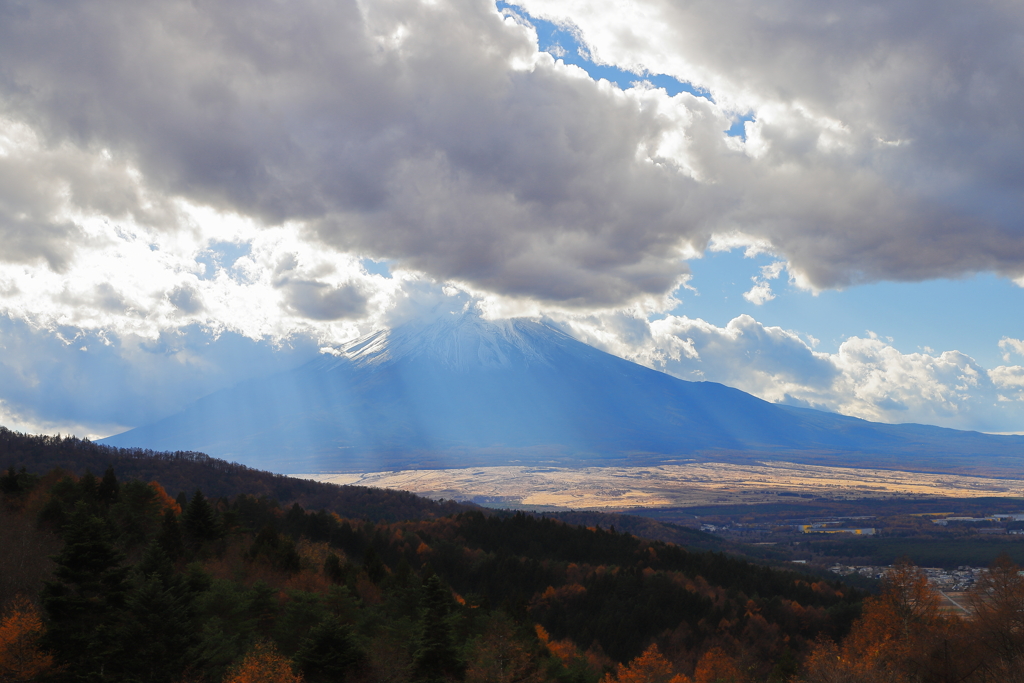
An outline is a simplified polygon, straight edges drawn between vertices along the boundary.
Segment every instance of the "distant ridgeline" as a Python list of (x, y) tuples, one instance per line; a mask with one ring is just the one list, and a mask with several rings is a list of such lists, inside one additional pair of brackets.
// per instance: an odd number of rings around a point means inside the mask
[(151, 450), (116, 448), (73, 437), (26, 435), (0, 426), (0, 469), (26, 467), (28, 472), (41, 475), (57, 467), (80, 476), (88, 471), (98, 474), (112, 466), (119, 477), (158, 482), (173, 495), (184, 491), (190, 495), (198, 488), (211, 498), (232, 497), (243, 493), (258, 497), (263, 496), (282, 502), (297, 503), (307, 508), (324, 509), (344, 515), (376, 521), (389, 521), (437, 517), (475, 508), (450, 501), (439, 503), (406, 492), (355, 486), (339, 486), (283, 476), (214, 458), (198, 452), (156, 452)]
[[(822, 638), (842, 639), (859, 612), (863, 595), (838, 582), (765, 567), (719, 553), (700, 552), (599, 527), (576, 526), (523, 514), (491, 514), (388, 492), (335, 487), (298, 482), (193, 454), (156, 454), (108, 449), (78, 439), (28, 436), (0, 431), (0, 460), (16, 467), (0, 476), (0, 605), (0, 680), (68, 680), (173, 682), (326, 681), (585, 683), (745, 681), (789, 681)], [(377, 519), (410, 519), (413, 504), (421, 505), (419, 520), (384, 522), (278, 504), (270, 496), (276, 491), (316, 498), (325, 489), (357, 510), (362, 500)], [(160, 477), (192, 495), (168, 496)], [(50, 469), (53, 465), (80, 472), (95, 467), (103, 477)], [(232, 493), (204, 496), (197, 486)]]
[[(452, 501), (436, 502), (408, 492), (358, 486), (341, 486), (284, 476), (229, 462), (196, 452), (161, 452), (142, 449), (117, 448), (73, 437), (25, 435), (0, 426), (0, 471), (12, 466), (16, 471), (23, 467), (31, 474), (42, 475), (57, 467), (80, 476), (90, 471), (97, 475), (112, 466), (119, 477), (157, 482), (173, 495), (183, 491), (190, 495), (198, 488), (211, 498), (229, 498), (242, 494), (273, 499), (284, 505), (298, 504), (304, 508), (326, 510), (348, 517), (373, 521), (391, 521), (434, 518), (479, 508), (475, 505)], [(630, 515), (593, 512), (544, 513), (572, 524), (615, 526), (620, 530), (640, 536), (699, 548), (720, 550), (730, 545), (710, 535), (677, 525)]]

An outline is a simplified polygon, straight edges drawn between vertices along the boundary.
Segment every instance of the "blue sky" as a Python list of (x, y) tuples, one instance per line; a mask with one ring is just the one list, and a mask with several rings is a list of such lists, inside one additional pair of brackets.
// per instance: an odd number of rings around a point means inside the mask
[(835, 351), (846, 338), (872, 333), (891, 338), (894, 345), (905, 352), (957, 349), (969, 354), (987, 368), (1003, 363), (999, 342), (1003, 337), (1020, 338), (1024, 335), (1024, 317), (1010, 313), (1024, 310), (1024, 290), (1006, 279), (989, 274), (979, 274), (956, 280), (945, 279), (905, 283), (881, 282), (813, 293), (788, 284), (784, 276), (772, 282), (775, 299), (758, 306), (744, 299), (742, 295), (751, 289), (751, 279), (759, 274), (759, 268), (777, 260), (765, 254), (750, 258), (737, 251), (710, 252), (703, 258), (689, 261), (694, 276), (690, 284), (697, 292), (681, 289), (677, 293), (681, 303), (671, 313), (701, 318), (720, 326), (743, 312), (766, 324), (802, 332), (818, 339), (822, 350)]
[(985, 431), (1024, 431), (1024, 136), (1017, 117), (1024, 101), (1024, 62), (1018, 46), (1024, 15), (1018, 8), (924, 3), (885, 3), (620, 0), (444, 0), (273, 4), (227, 0), (215, 9), (177, 1), (83, 2), (30, 5), (0, 30), (0, 244), (0, 423), (20, 429), (102, 436), (166, 415), (217, 388), (303, 362), (325, 348), (443, 307), (477, 306), (489, 317), (529, 316), (547, 321), (602, 349), (681, 377), (722, 382), (762, 397), (889, 422), (912, 421)]

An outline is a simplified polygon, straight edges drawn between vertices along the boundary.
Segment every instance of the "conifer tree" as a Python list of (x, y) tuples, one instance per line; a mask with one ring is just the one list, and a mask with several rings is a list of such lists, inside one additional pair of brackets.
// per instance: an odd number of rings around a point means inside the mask
[(3, 476), (0, 476), (0, 493), (7, 494), (16, 494), (20, 492), (20, 487), (17, 473), (13, 465), (11, 465)]
[(14, 466), (10, 466), (5, 475), (0, 476), (0, 493), (11, 495), (23, 494), (31, 490), (39, 480), (38, 476), (27, 472), (26, 467), (22, 467), (16, 472)]
[(172, 561), (176, 561), (184, 554), (185, 546), (180, 524), (176, 515), (173, 510), (167, 509), (164, 513), (160, 530), (158, 533), (157, 540), (163, 550)]
[(331, 615), (311, 630), (295, 657), (296, 663), (301, 667), (306, 679), (312, 683), (325, 683), (344, 680), (346, 676), (361, 669), (367, 657), (359, 645), (351, 628), (334, 615)]
[(66, 667), (65, 676), (71, 680), (116, 680), (121, 654), (121, 638), (128, 586), (127, 579), (128, 569), (123, 566), (123, 557), (112, 543), (107, 525), (99, 518), (89, 513), (84, 503), (80, 502), (64, 534), (65, 546), (55, 558), (54, 581), (46, 582), (42, 594), (43, 606), (49, 617), (49, 628), (44, 639), (44, 647), (52, 649), (59, 664)]
[(193, 624), (195, 613), (193, 595), (183, 578), (176, 573), (170, 559), (158, 542), (153, 542), (136, 569), (135, 584), (128, 597), (127, 605), (129, 614), (122, 637), (132, 643), (132, 647), (126, 651), (123, 663), (126, 679), (158, 683), (168, 683), (178, 678), (190, 664), (191, 654), (198, 641)]
[(301, 567), (301, 560), (294, 543), (291, 539), (281, 537), (269, 524), (260, 531), (246, 555), (250, 561), (256, 561), (262, 558), (268, 562), (273, 568), (293, 573), (299, 571)]
[(222, 529), (212, 506), (198, 488), (184, 511), (181, 522), (188, 543), (194, 548), (200, 547), (203, 543), (221, 538), (223, 534)]
[(101, 506), (106, 508), (116, 503), (119, 496), (120, 486), (115, 474), (113, 467), (109, 466), (106, 471), (96, 490), (97, 498)]
[(323, 572), (326, 577), (336, 584), (346, 583), (347, 575), (346, 567), (337, 554), (329, 553), (324, 562)]
[(99, 487), (99, 483), (97, 479), (89, 469), (85, 473), (78, 482), (78, 487), (79, 500), (84, 501), (95, 512), (99, 499), (98, 491)]
[(465, 665), (460, 656), (455, 640), (453, 624), (452, 601), (450, 594), (436, 574), (430, 576), (424, 583), (418, 643), (412, 666), (412, 680), (418, 683), (442, 683), (446, 681), (461, 680), (464, 675)]

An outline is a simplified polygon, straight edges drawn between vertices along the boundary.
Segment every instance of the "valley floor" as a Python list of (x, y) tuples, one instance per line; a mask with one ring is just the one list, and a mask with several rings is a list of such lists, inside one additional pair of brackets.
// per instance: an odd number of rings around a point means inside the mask
[(358, 473), (316, 473), (291, 475), (316, 481), (406, 490), (433, 498), (468, 500), (487, 506), (526, 509), (607, 509), (678, 507), (721, 504), (777, 502), (796, 495), (840, 500), (915, 496), (968, 498), (973, 497), (1024, 497), (1024, 479), (995, 478), (888, 470), (832, 467), (767, 461), (750, 464), (701, 462), (645, 467), (600, 467), (572, 468), (516, 466)]

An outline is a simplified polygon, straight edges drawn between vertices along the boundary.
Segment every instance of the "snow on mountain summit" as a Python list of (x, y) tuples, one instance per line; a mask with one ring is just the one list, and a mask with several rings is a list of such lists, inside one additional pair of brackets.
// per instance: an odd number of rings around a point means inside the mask
[(402, 360), (428, 359), (450, 369), (508, 368), (524, 365), (550, 364), (557, 352), (565, 352), (573, 338), (550, 326), (527, 319), (487, 320), (474, 311), (441, 315), (429, 322), (413, 321), (389, 330), (380, 330), (343, 344), (329, 353), (349, 360), (357, 367), (385, 366)]

